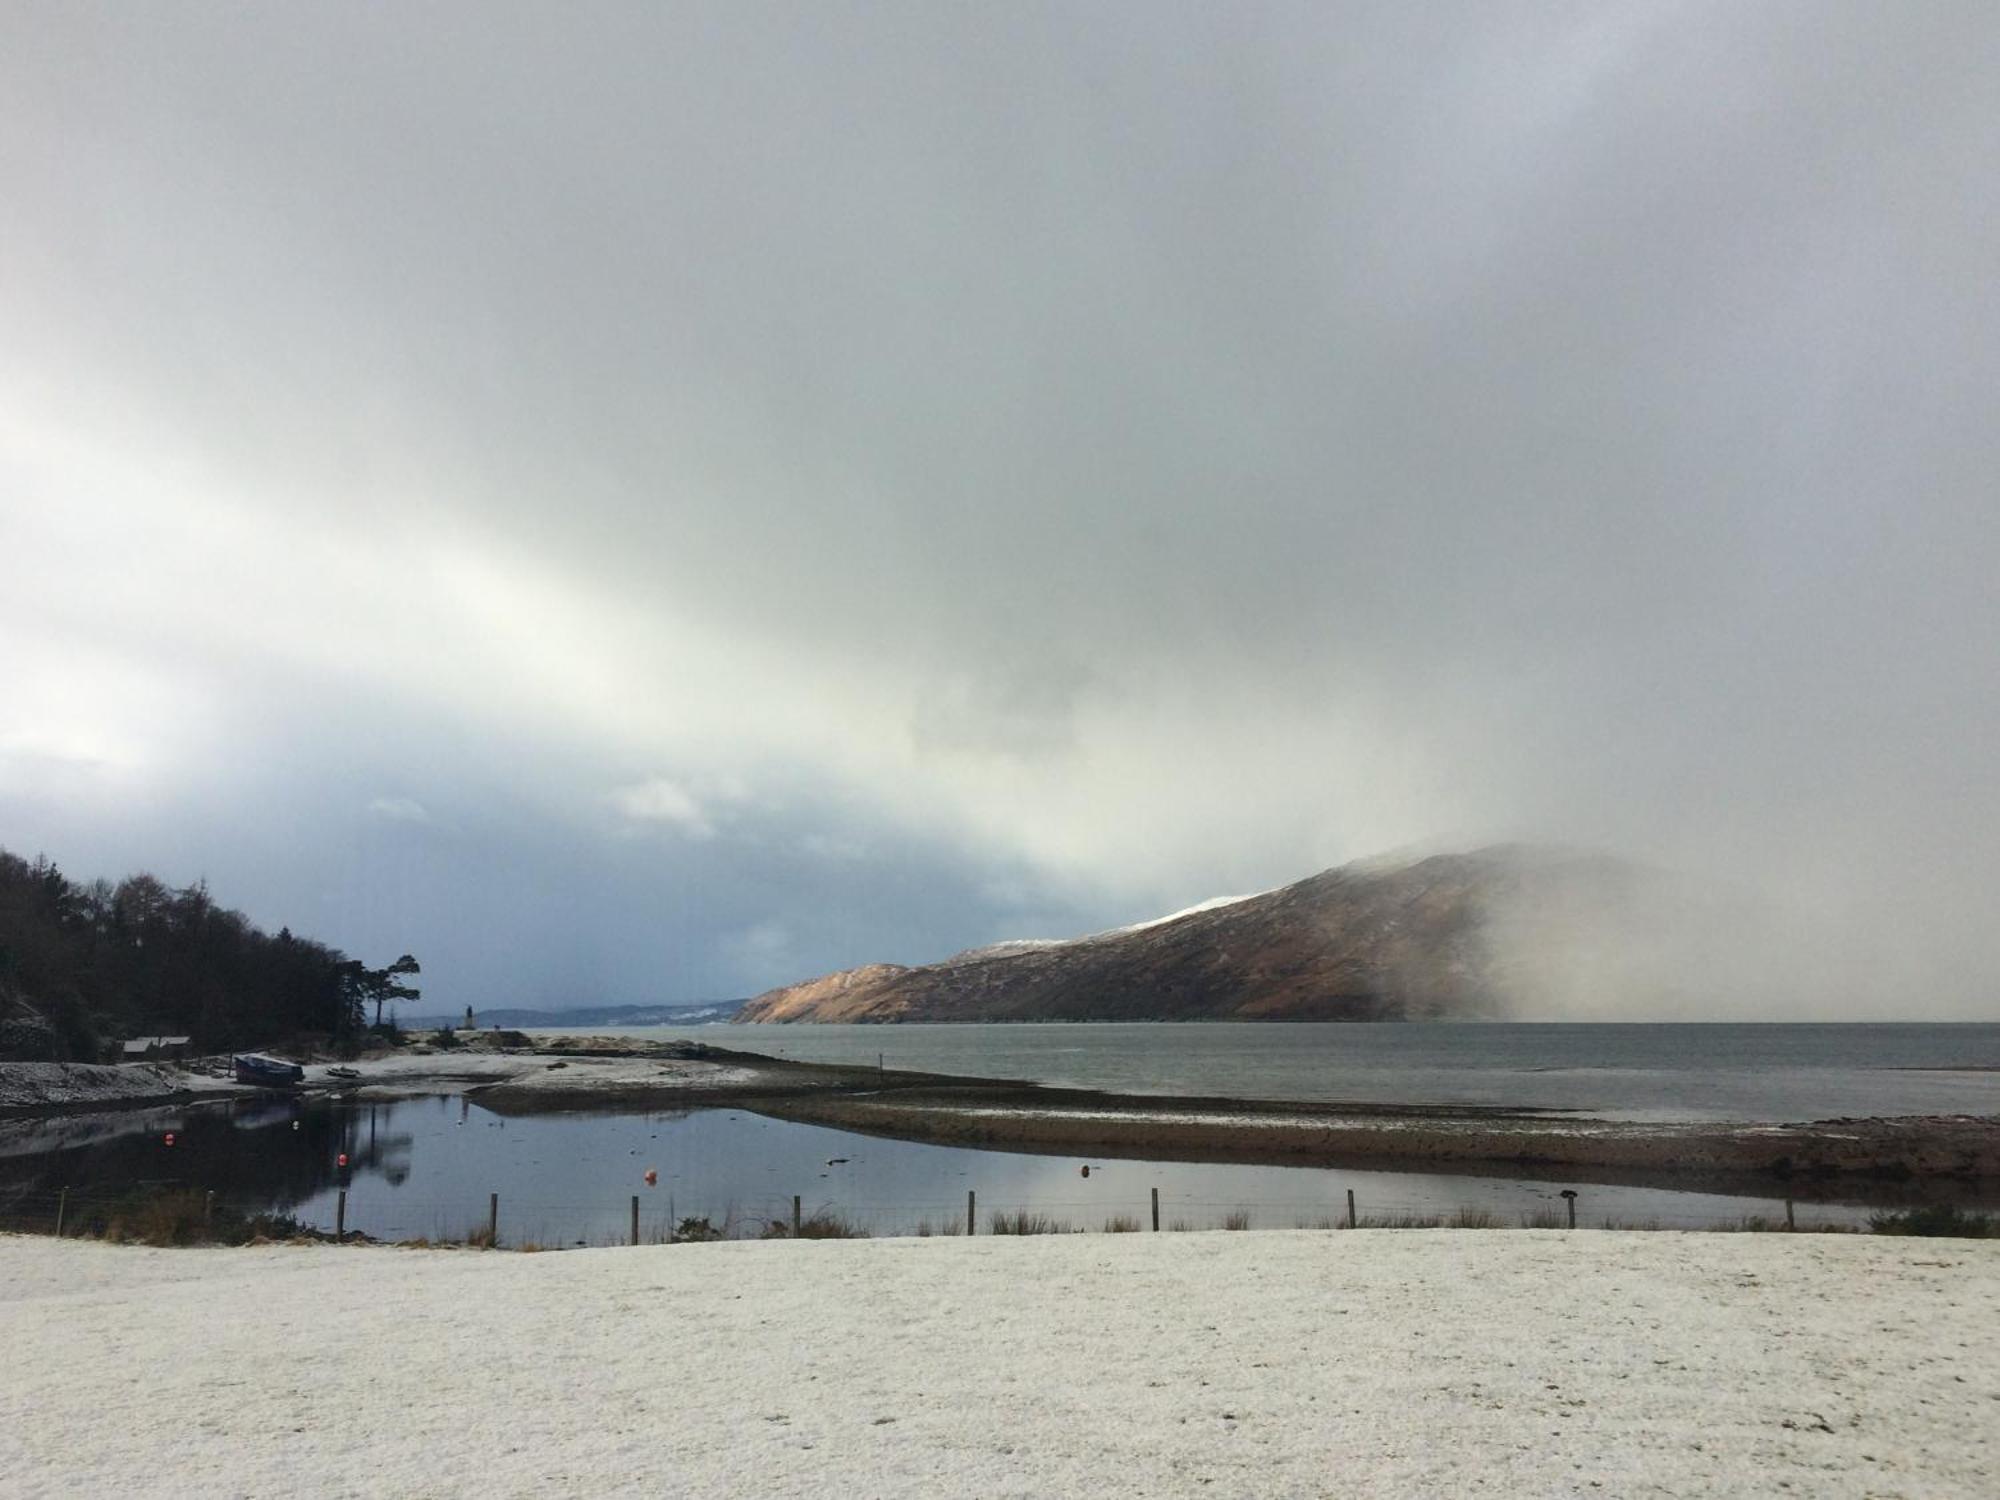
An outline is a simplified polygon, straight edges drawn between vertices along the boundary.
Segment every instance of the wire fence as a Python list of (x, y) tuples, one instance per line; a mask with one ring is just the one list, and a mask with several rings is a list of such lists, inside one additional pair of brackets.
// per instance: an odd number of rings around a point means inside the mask
[(537, 1249), (765, 1238), (935, 1237), (1033, 1234), (1188, 1232), (1244, 1230), (1490, 1229), (1851, 1232), (1868, 1228), (1872, 1211), (1852, 1206), (1732, 1199), (1726, 1207), (1618, 1210), (1615, 1192), (1522, 1193), (1516, 1201), (1442, 1206), (1438, 1201), (1341, 1193), (1321, 1206), (1296, 1199), (1197, 1198), (1151, 1190), (1144, 1196), (987, 1201), (974, 1189), (952, 1201), (847, 1201), (826, 1194), (706, 1203), (655, 1190), (609, 1199), (560, 1201), (490, 1192), (479, 1200), (414, 1198), (376, 1185), (331, 1190), (290, 1205), (274, 1205), (269, 1196), (222, 1192), (176, 1178), (0, 1193), (0, 1230), (174, 1244), (239, 1243), (259, 1238), (309, 1237), (372, 1242), (455, 1244)]

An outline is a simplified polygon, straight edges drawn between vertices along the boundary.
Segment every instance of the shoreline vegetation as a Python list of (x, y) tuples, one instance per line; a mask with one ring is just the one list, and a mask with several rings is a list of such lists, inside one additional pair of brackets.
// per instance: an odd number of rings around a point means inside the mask
[[(489, 1031), (438, 1046), (438, 1038), (357, 1060), (336, 1075), (326, 1063), (309, 1063), (299, 1093), (366, 1099), (461, 1093), (499, 1115), (732, 1107), (791, 1121), (920, 1142), (1055, 1154), (1487, 1174), (1559, 1171), (1580, 1180), (1708, 1191), (1780, 1189), (1807, 1198), (1868, 1182), (1987, 1196), (2000, 1189), (2000, 1116), (1961, 1116), (1823, 1120), (1804, 1124), (1631, 1123), (1557, 1112), (1454, 1105), (1308, 1104), (1282, 1101), (1120, 1094), (861, 1066), (805, 1063), (690, 1043)], [(0, 1063), (0, 1121), (254, 1097), (259, 1092), (215, 1075), (224, 1069), (199, 1062), (188, 1066)]]

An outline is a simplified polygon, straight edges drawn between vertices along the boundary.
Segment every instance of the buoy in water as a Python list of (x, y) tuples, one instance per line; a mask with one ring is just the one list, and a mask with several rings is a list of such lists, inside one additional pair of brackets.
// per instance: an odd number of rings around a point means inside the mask
[(1090, 1166), (1086, 1164), (1080, 1168), (1080, 1176), (1087, 1179), (1091, 1175), (1091, 1170)]
[(175, 1143), (175, 1133), (169, 1132), (164, 1135), (164, 1145), (171, 1148)]
[(644, 1180), (649, 1187), (657, 1186), (658, 1175), (656, 1170), (649, 1168), (643, 1174)]
[(337, 1155), (337, 1166), (345, 1169), (348, 1165), (348, 1155), (344, 1152)]

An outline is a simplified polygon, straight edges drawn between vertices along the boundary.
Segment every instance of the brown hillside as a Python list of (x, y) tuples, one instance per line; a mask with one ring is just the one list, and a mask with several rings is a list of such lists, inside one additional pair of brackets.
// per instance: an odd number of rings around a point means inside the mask
[(1045, 945), (976, 950), (927, 966), (869, 965), (773, 990), (750, 1000), (737, 1019), (775, 1022), (1233, 1020), (1407, 1020), (1495, 1017), (1505, 1010), (1487, 926), (1490, 913), (1541, 886), (1566, 886), (1602, 877), (1608, 862), (1510, 848), (1428, 858), (1403, 866), (1353, 865), (1327, 871), (1275, 891), (1151, 926)]

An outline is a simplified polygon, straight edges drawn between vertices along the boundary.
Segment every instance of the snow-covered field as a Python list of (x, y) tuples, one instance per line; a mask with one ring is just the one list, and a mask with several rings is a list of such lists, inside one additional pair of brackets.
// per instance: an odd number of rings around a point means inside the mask
[(686, 1245), (536, 1255), (327, 1247), (162, 1251), (0, 1236), (0, 1493), (25, 1496), (113, 1494), (900, 1496), (1733, 1495), (1980, 1497), (2000, 1495), (2000, 1244), (1817, 1236), (1385, 1231)]

